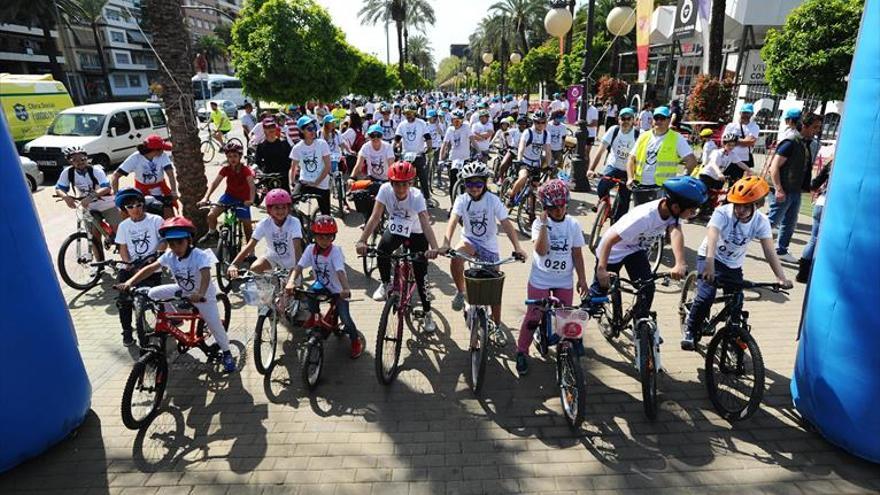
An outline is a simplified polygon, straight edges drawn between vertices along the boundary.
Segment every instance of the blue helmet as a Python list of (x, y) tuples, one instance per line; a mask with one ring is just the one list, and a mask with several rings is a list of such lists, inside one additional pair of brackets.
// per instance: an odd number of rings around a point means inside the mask
[(708, 198), (708, 192), (704, 183), (698, 179), (691, 176), (678, 176), (666, 180), (662, 185), (668, 199), (672, 203), (678, 204), (681, 209), (695, 208), (705, 203)]
[(134, 188), (126, 188), (118, 191), (115, 196), (115, 204), (117, 208), (122, 209), (127, 200), (134, 199), (138, 200), (143, 204), (145, 200), (144, 194), (140, 191)]
[(309, 115), (304, 115), (297, 120), (296, 125), (297, 127), (301, 129), (308, 125), (316, 122), (315, 118), (313, 116)]
[(671, 111), (669, 107), (665, 106), (661, 106), (656, 108), (653, 112), (653, 116), (662, 116), (668, 118), (671, 116)]
[(436, 110), (432, 109), (427, 111), (426, 116), (429, 118), (437, 117), (438, 114)]
[(384, 131), (383, 127), (379, 124), (374, 124), (370, 126), (369, 126), (367, 130), (367, 135), (369, 136), (370, 134), (377, 133), (384, 135)]

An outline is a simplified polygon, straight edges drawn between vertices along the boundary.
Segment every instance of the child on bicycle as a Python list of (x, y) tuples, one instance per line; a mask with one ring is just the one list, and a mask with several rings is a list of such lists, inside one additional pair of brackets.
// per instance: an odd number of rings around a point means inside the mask
[(163, 204), (163, 217), (168, 218), (174, 215), (174, 201), (178, 198), (176, 178), (171, 158), (166, 152), (172, 149), (171, 143), (167, 142), (160, 136), (154, 134), (146, 137), (142, 143), (137, 146), (137, 150), (124, 161), (111, 176), (111, 185), (114, 191), (119, 191), (119, 182), (120, 178), (134, 173), (134, 187), (139, 190), (145, 195), (150, 195)]
[(294, 185), (292, 193), (296, 196), (304, 194), (314, 194), (319, 196), (318, 201), (319, 210), (325, 215), (329, 215), (331, 210), (330, 175), (332, 168), (330, 157), (330, 148), (327, 142), (317, 136), (317, 122), (310, 114), (297, 119), (297, 126), (302, 133), (302, 140), (293, 147), (290, 152), (291, 166), (289, 174), (290, 184)]
[[(361, 355), (365, 346), (365, 340), (359, 333), (350, 313), (349, 302), (351, 291), (346, 271), (344, 254), (341, 248), (333, 244), (338, 230), (335, 220), (328, 215), (318, 215), (311, 226), (315, 242), (306, 247), (291, 275), (285, 287), (290, 294), (301, 278), (302, 271), (306, 268), (311, 268), (316, 281), (312, 286), (312, 290), (328, 292), (336, 297), (336, 310), (350, 339), (351, 347), (350, 357), (354, 360)], [(311, 328), (320, 317), (319, 304), (313, 299), (309, 299), (308, 303), (311, 314), (308, 320), (304, 323), (303, 328)]]
[[(441, 251), (445, 252), (449, 250), (452, 237), (459, 223), (463, 225), (463, 234), (455, 250), (484, 261), (496, 261), (500, 260), (497, 236), (497, 223), (499, 223), (513, 245), (515, 256), (525, 259), (525, 253), (523, 252), (513, 225), (508, 217), (507, 209), (498, 197), (486, 189), (490, 173), (486, 165), (480, 162), (469, 162), (461, 169), (460, 176), (465, 182), (466, 192), (458, 196), (455, 200), (448, 223)], [(452, 277), (456, 287), (456, 293), (452, 301), (452, 310), (461, 311), (464, 306), (464, 261), (459, 258), (453, 258), (450, 263)], [(500, 324), (501, 307), (497, 305), (492, 307), (492, 316), (497, 328)]]
[[(574, 294), (572, 281), (573, 273), (577, 274), (577, 289), (583, 298), (587, 291), (584, 260), (582, 250), (584, 239), (580, 226), (575, 218), (566, 215), (566, 208), (570, 195), (568, 187), (565, 182), (559, 179), (552, 179), (538, 189), (538, 198), (544, 207), (540, 217), (535, 220), (532, 226), (532, 237), (535, 241), (532, 264), (527, 289), (528, 299), (540, 299), (553, 295), (567, 306), (571, 306)], [(516, 368), (519, 375), (523, 377), (528, 371), (528, 351), (535, 330), (540, 323), (541, 311), (537, 306), (530, 306), (522, 322), (517, 343)]]
[(236, 364), (229, 350), (229, 340), (219, 312), (216, 300), (218, 290), (212, 280), (211, 271), (217, 260), (211, 251), (195, 248), (193, 242), (196, 227), (187, 219), (179, 216), (164, 220), (159, 230), (160, 237), (170, 248), (155, 261), (142, 268), (128, 280), (116, 287), (125, 293), (162, 268), (167, 268), (177, 283), (156, 286), (149, 290), (148, 296), (152, 299), (169, 299), (174, 297), (178, 292), (193, 304), (222, 352), (222, 361), (226, 372), (235, 372)]
[(752, 176), (739, 179), (727, 194), (727, 204), (716, 209), (709, 222), (707, 235), (698, 249), (697, 272), (701, 275), (697, 282), (695, 297), (682, 332), (681, 349), (693, 350), (701, 335), (701, 325), (707, 318), (716, 294), (715, 280), (721, 283), (741, 284), (743, 280), (742, 269), (750, 242), (755, 239), (760, 240), (764, 255), (779, 283), (785, 288), (791, 288), (793, 284), (786, 278), (773, 244), (771, 225), (766, 215), (759, 211), (769, 191), (769, 186), (763, 178)]
[(297, 217), (290, 215), (291, 211), (292, 199), (289, 193), (282, 189), (272, 189), (265, 196), (264, 203), (269, 216), (258, 223), (255, 228), (251, 237), (231, 262), (227, 272), (230, 279), (238, 278), (238, 271), (237, 264), (241, 263), (252, 253), (260, 240), (265, 240), (266, 246), (265, 254), (254, 261), (250, 266), (250, 270), (255, 273), (262, 273), (277, 268), (292, 270), (300, 257), (302, 250), (302, 225)]
[[(245, 237), (250, 238), (253, 231), (250, 207), (254, 203), (255, 192), (254, 173), (242, 160), (243, 149), (239, 144), (232, 142), (224, 146), (223, 150), (227, 159), (227, 164), (220, 169), (218, 174), (211, 183), (205, 195), (196, 205), (201, 206), (210, 203), (210, 197), (224, 179), (226, 180), (226, 192), (217, 200), (220, 205), (235, 206), (235, 215), (242, 224)], [(218, 238), (217, 219), (224, 209), (219, 206), (213, 206), (207, 215), (208, 231), (199, 241), (199, 243), (209, 242)]]
[[(377, 247), (377, 264), (382, 282), (372, 296), (375, 301), (384, 301), (391, 281), (391, 261), (389, 255), (408, 240), (410, 253), (425, 253), (426, 259), (434, 259), (437, 254), (437, 243), (430, 223), (425, 200), (420, 191), (411, 185), (417, 174), (415, 167), (407, 161), (397, 161), (390, 169), (388, 173), (389, 182), (380, 187), (371, 215), (356, 245), (357, 253), (362, 256), (367, 254), (366, 240), (371, 236), (380, 223), (383, 213), (387, 211), (388, 215), (387, 227)], [(413, 268), (424, 314), (423, 329), (430, 334), (436, 330), (436, 326), (431, 317), (431, 305), (427, 295), (425, 280), (427, 273), (427, 260), (421, 259), (413, 262)]]
[[(119, 270), (117, 281), (122, 283), (131, 278), (140, 268), (155, 260), (158, 253), (165, 250), (167, 244), (160, 238), (159, 230), (163, 223), (163, 217), (145, 212), (145, 196), (139, 189), (129, 188), (118, 191), (115, 197), (115, 206), (127, 214), (127, 218), (121, 222), (117, 229), (115, 242), (118, 246), (120, 259), (126, 265)], [(131, 294), (122, 291), (117, 299), (116, 304), (119, 311), (119, 318), (122, 329), (123, 343), (127, 348), (135, 342), (132, 335), (132, 312), (133, 308)], [(161, 283), (161, 272), (156, 272), (142, 280), (137, 287), (155, 287)]]
[(706, 185), (707, 189), (714, 189), (719, 190), (723, 188), (726, 180), (726, 176), (731, 175), (732, 170), (729, 167), (736, 167), (742, 170), (741, 175), (752, 176), (751, 170), (745, 162), (733, 162), (732, 152), (737, 145), (740, 136), (732, 133), (727, 133), (722, 136), (722, 148), (715, 149), (708, 156), (708, 161), (703, 163), (700, 170), (699, 179)]
[(587, 173), (588, 179), (596, 176), (595, 171), (601, 161), (603, 148), (608, 151), (602, 176), (597, 186), (597, 195), (600, 199), (606, 197), (613, 188), (615, 183), (605, 177), (616, 179), (620, 181), (617, 192), (619, 199), (617, 211), (612, 212), (612, 223), (617, 221), (628, 212), (629, 208), (631, 190), (626, 186), (627, 176), (627, 160), (641, 132), (634, 127), (635, 111), (627, 107), (619, 111), (619, 124), (610, 127), (601, 139), (601, 145), (593, 160)]

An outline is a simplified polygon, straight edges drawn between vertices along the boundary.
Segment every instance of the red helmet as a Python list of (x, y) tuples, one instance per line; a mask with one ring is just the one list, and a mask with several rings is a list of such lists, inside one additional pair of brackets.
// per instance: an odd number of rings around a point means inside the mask
[(559, 179), (553, 179), (541, 186), (538, 191), (538, 197), (545, 207), (563, 207), (567, 204), (570, 195), (568, 187), (565, 182)]
[(413, 180), (417, 174), (415, 167), (410, 162), (404, 161), (395, 162), (389, 169), (388, 174), (389, 180), (395, 182), (407, 182)]
[(313, 234), (336, 234), (338, 231), (337, 225), (334, 218), (328, 215), (318, 215), (312, 223), (311, 228)]
[(159, 235), (164, 239), (170, 239), (191, 237), (195, 235), (196, 229), (193, 223), (188, 219), (181, 216), (177, 216), (164, 220), (159, 230)]

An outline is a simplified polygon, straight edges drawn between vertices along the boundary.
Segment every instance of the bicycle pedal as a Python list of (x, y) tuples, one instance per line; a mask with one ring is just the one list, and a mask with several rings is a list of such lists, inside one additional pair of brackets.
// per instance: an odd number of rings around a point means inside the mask
[(425, 314), (424, 310), (420, 308), (413, 308), (412, 311), (412, 316), (418, 319), (420, 319), (424, 318)]

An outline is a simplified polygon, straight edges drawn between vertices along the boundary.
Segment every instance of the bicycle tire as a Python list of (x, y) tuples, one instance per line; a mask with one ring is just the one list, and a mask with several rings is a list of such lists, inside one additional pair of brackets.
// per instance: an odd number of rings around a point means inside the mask
[[(376, 342), (375, 367), (377, 378), (381, 384), (387, 385), (393, 382), (398, 371), (400, 355), (402, 346), (404, 318), (399, 314), (398, 297), (394, 295), (387, 299), (380, 318)], [(386, 341), (393, 343), (390, 355), (386, 356)], [(393, 316), (395, 328), (391, 329), (392, 337), (388, 337), (389, 332), (388, 326)]]
[(639, 340), (639, 369), (643, 400), (643, 404), (645, 415), (651, 420), (656, 419), (658, 411), (657, 398), (657, 387), (656, 380), (657, 374), (653, 340), (650, 331), (650, 324), (643, 322), (638, 324), (636, 331), (637, 337)]
[(596, 216), (590, 231), (590, 236), (588, 244), (589, 250), (594, 254), (595, 254), (603, 231), (610, 218), (608, 208), (608, 204), (604, 201), (600, 201), (596, 212)]
[(686, 323), (687, 317), (694, 300), (696, 293), (697, 272), (691, 271), (686, 277), (682, 284), (679, 302), (679, 316), (681, 328), (683, 328)]
[[(537, 214), (536, 211), (536, 198), (532, 195), (526, 196), (528, 197), (523, 198), (517, 208), (517, 226), (520, 233), (527, 238), (531, 240), (531, 228)], [(529, 203), (531, 203), (531, 207), (529, 207)]]
[(345, 215), (345, 194), (341, 172), (334, 178), (334, 189), (337, 200), (338, 206), (338, 218), (343, 219)]
[(226, 271), (229, 266), (229, 262), (236, 253), (231, 245), (231, 234), (227, 228), (223, 226), (220, 230), (217, 248), (216, 280), (221, 291), (226, 292), (229, 287), (228, 277)]
[(607, 341), (612, 342), (620, 335), (621, 329), (622, 297), (620, 291), (613, 291), (609, 296), (610, 311), (606, 309), (603, 313), (597, 320), (600, 331)]
[[(71, 274), (72, 267), (68, 267), (68, 263), (66, 259), (67, 252), (76, 241), (78, 245), (82, 241), (84, 245), (87, 256), (83, 257), (77, 255), (76, 264), (78, 266), (92, 268), (87, 265), (92, 261), (94, 256), (91, 250), (91, 243), (86, 232), (74, 232), (65, 239), (59, 249), (57, 257), (57, 263), (60, 275), (63, 281), (70, 287), (74, 289), (83, 291), (88, 290), (94, 287), (99, 283), (102, 271), (96, 269), (94, 273), (88, 273), (88, 278), (74, 280)], [(89, 262), (84, 265), (80, 262), (80, 258), (87, 259)]]
[[(370, 255), (361, 256), (362, 260), (363, 272), (366, 278), (370, 279), (372, 274), (377, 268), (377, 257)], [(378, 227), (371, 235), (367, 243), (367, 247), (374, 249), (377, 245), (381, 236)]]
[(659, 268), (662, 264), (663, 252), (665, 245), (664, 237), (659, 237), (650, 247), (647, 252), (648, 258), (652, 266), (652, 273), (656, 273)]
[[(167, 363), (163, 354), (155, 350), (149, 350), (135, 362), (125, 384), (123, 392), (120, 411), (123, 424), (129, 429), (137, 430), (147, 425), (154, 416), (161, 404), (167, 382), (168, 371)], [(134, 410), (135, 390), (149, 390), (154, 395), (151, 401), (145, 403), (146, 409), (145, 414), (136, 414)], [(151, 387), (145, 386), (144, 379), (148, 371), (148, 366), (152, 366), (155, 370), (153, 383)]]
[(213, 140), (209, 135), (209, 138), (205, 140), (200, 143), (200, 149), (202, 156), (202, 161), (206, 164), (212, 162), (216, 154), (216, 147), (214, 144)]
[(225, 330), (228, 332), (231, 320), (231, 304), (228, 297), (225, 293), (218, 293), (216, 296), (217, 303), (221, 306), (220, 310), (221, 318), (221, 322)]
[(470, 346), (469, 350), (470, 360), (469, 372), (467, 374), (469, 378), (469, 383), (472, 389), (475, 394), (479, 393), (484, 383), (488, 352), (489, 352), (488, 324), (486, 312), (484, 308), (478, 306), (475, 310), (472, 328), (470, 330)]
[(301, 374), (303, 383), (308, 390), (313, 390), (319, 382), (323, 366), (324, 353), (322, 344), (317, 336), (314, 336), (309, 339), (303, 352), (301, 368)]
[(450, 204), (447, 217), (451, 217), (452, 211), (456, 198), (461, 195), (465, 193), (465, 182), (462, 178), (458, 178), (456, 181), (452, 190), (453, 194), (450, 198)]
[(514, 181), (509, 177), (505, 177), (502, 181), (499, 190), (499, 198), (506, 202), (508, 195), (509, 191)]
[[(255, 327), (254, 348), (254, 361), (256, 369), (260, 374), (265, 375), (271, 372), (275, 360), (277, 349), (277, 336), (278, 316), (276, 311), (271, 310), (266, 314), (262, 314), (258, 316)], [(268, 321), (268, 327), (265, 326)]]
[[(575, 429), (579, 429), (584, 421), (586, 402), (586, 381), (584, 373), (576, 354), (571, 348), (557, 355), (557, 378), (560, 391), (560, 398), (564, 414), (569, 426)], [(570, 386), (565, 385), (570, 382)]]
[(152, 316), (152, 320), (155, 321), (157, 317), (157, 313), (156, 308), (151, 305), (153, 304), (135, 304), (135, 329), (139, 344), (142, 348), (148, 344), (148, 335), (152, 334), (155, 330), (154, 325), (149, 322), (147, 318), (148, 311)]
[[(753, 415), (759, 407), (764, 393), (765, 371), (762, 354), (753, 336), (747, 332), (739, 332), (739, 335), (733, 335), (729, 328), (725, 327), (718, 331), (707, 347), (705, 364), (706, 374), (706, 385), (709, 398), (718, 414), (725, 419), (732, 422), (746, 419)], [(719, 360), (716, 354), (720, 348), (722, 357), (729, 357), (727, 350), (732, 346), (737, 360), (745, 358), (744, 352), (748, 351), (753, 363), (753, 384), (749, 393), (739, 393), (748, 397), (741, 407), (730, 407), (723, 399), (724, 392), (720, 390), (720, 377), (731, 375), (725, 370), (724, 360)], [(737, 368), (742, 366), (738, 361)], [(716, 361), (719, 369), (716, 371)], [(738, 369), (734, 372), (739, 373)]]

